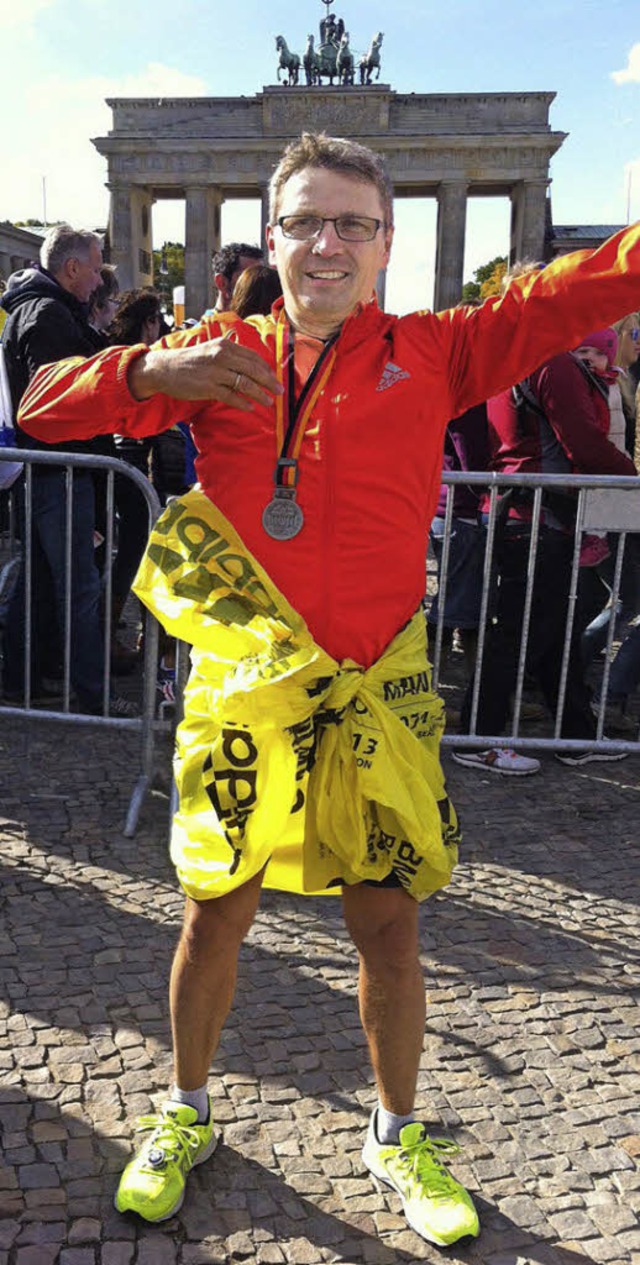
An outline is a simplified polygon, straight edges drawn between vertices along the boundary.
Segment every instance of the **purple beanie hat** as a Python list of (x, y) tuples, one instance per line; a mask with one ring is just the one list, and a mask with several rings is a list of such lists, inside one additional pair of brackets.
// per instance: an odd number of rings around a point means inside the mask
[(576, 349), (586, 347), (591, 347), (606, 355), (608, 360), (609, 367), (612, 367), (616, 356), (618, 344), (618, 336), (616, 332), (613, 328), (607, 328), (595, 332), (589, 333), (581, 339)]

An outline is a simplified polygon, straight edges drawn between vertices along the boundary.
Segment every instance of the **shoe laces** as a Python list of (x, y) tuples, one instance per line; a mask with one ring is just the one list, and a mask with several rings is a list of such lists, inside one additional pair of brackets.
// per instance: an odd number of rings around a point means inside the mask
[(436, 1201), (445, 1202), (460, 1188), (443, 1161), (443, 1156), (453, 1156), (461, 1151), (457, 1143), (446, 1139), (425, 1137), (413, 1146), (401, 1147), (398, 1157), (399, 1164), (428, 1197)]
[(179, 1161), (191, 1159), (189, 1152), (198, 1149), (200, 1139), (196, 1128), (178, 1122), (163, 1113), (155, 1113), (139, 1117), (135, 1131), (139, 1133), (153, 1130), (148, 1142), (147, 1162), (154, 1171), (162, 1171), (171, 1160)]

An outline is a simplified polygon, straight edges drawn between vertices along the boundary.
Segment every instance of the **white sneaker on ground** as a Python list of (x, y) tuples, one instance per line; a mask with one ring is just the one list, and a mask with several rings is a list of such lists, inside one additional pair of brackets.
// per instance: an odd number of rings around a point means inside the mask
[(577, 767), (594, 762), (617, 762), (626, 759), (629, 753), (624, 751), (611, 751), (604, 749), (590, 749), (582, 752), (574, 751), (555, 752), (555, 759), (565, 765)]
[(499, 748), (482, 751), (470, 750), (452, 751), (452, 758), (458, 763), (465, 767), (482, 769), (489, 772), (507, 776), (524, 776), (536, 774), (540, 769), (540, 762), (536, 759), (522, 755), (509, 748)]

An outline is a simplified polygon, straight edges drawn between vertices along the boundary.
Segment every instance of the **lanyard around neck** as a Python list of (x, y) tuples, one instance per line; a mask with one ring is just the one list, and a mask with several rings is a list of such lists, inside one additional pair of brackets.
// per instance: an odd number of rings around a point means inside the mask
[(276, 327), (276, 372), (278, 380), (284, 389), (283, 395), (276, 397), (276, 437), (277, 459), (274, 480), (277, 487), (295, 487), (298, 480), (298, 462), (304, 434), (316, 403), (330, 376), (336, 359), (335, 343), (338, 335), (334, 335), (325, 345), (297, 400), (295, 394), (294, 333), (282, 313)]

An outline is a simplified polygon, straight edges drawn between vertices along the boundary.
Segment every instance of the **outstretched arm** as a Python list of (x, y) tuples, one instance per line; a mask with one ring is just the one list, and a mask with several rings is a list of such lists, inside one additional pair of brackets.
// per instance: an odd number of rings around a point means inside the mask
[(577, 346), (582, 336), (590, 330), (603, 328), (637, 308), (640, 289), (640, 223), (613, 236), (597, 250), (578, 252), (559, 258), (543, 269), (513, 279), (503, 297), (487, 300), (481, 307), (451, 309), (431, 316), (419, 314), (402, 318), (405, 330), (418, 346), (423, 338), (424, 353), (434, 366), (445, 365), (449, 393), (448, 416), (455, 416), (518, 382), (553, 356)]
[(218, 328), (205, 325), (172, 336), (149, 349), (144, 345), (110, 348), (86, 360), (75, 358), (43, 367), (32, 381), (21, 403), (18, 420), (25, 431), (46, 442), (59, 442), (114, 432), (138, 438), (164, 431), (180, 420), (193, 421), (205, 402), (218, 401), (242, 412), (252, 409), (254, 403), (269, 405), (282, 388), (260, 354), (233, 341), (233, 329), (225, 337), (215, 337)]

